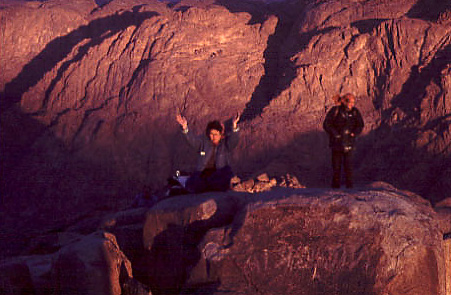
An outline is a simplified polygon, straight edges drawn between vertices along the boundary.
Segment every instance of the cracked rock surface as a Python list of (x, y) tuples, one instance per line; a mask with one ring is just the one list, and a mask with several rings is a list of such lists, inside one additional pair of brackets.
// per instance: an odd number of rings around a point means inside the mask
[[(124, 265), (104, 279), (132, 292), (148, 292), (144, 284), (159, 292), (172, 288), (184, 293), (223, 281), (222, 288), (262, 292), (267, 287), (279, 288), (299, 268), (307, 292), (345, 292), (346, 286), (327, 269), (338, 269), (342, 260), (347, 266), (338, 273), (359, 274), (350, 284), (363, 292), (409, 293), (401, 285), (412, 285), (425, 294), (439, 294), (443, 284), (439, 236), (431, 220), (437, 220), (440, 234), (450, 233), (449, 192), (451, 188), (451, 74), (451, 8), (448, 1), (431, 0), (387, 1), (274, 1), (216, 0), (168, 2), (158, 1), (113, 0), (101, 6), (90, 0), (0, 1), (0, 137), (1, 157), (0, 260), (38, 254), (39, 258), (20, 259), (6, 266), (11, 275), (0, 280), (14, 291), (36, 284), (44, 286), (54, 253), (98, 230), (112, 233), (117, 239), (118, 250), (114, 257), (127, 257), (116, 264), (100, 260), (105, 265)], [(241, 183), (235, 187), (250, 199), (271, 196), (281, 175), (285, 175), (285, 187), (308, 188), (304, 197), (285, 196), (287, 200), (303, 200), (292, 213), (301, 227), (292, 229), (281, 208), (266, 201), (242, 204), (242, 196), (220, 204), (227, 209), (216, 216), (217, 203), (206, 200), (191, 206), (181, 201), (173, 204), (185, 209), (182, 218), (160, 213), (151, 218), (173, 220), (150, 234), (141, 232), (152, 224), (142, 208), (101, 222), (102, 217), (118, 214), (130, 206), (137, 193), (158, 191), (176, 171), (193, 171), (196, 155), (184, 142), (174, 115), (179, 112), (187, 118), (192, 132), (202, 133), (207, 122), (216, 118), (228, 124), (236, 113), (241, 114), (240, 141), (231, 163)], [(324, 188), (330, 186), (330, 153), (322, 122), (335, 94), (354, 93), (366, 127), (357, 141), (354, 160), (356, 188), (361, 188), (374, 181), (384, 181), (414, 193), (408, 195), (421, 205), (406, 205), (404, 193), (396, 192), (398, 203), (391, 203), (390, 187), (359, 196), (337, 195)], [(256, 235), (255, 227), (271, 231), (270, 212), (286, 231), (301, 238), (294, 240), (273, 234), (299, 248), (292, 250), (308, 264), (279, 264), (270, 259), (273, 266), (286, 272), (286, 277), (266, 285), (263, 270), (266, 253), (289, 255), (286, 249)], [(177, 255), (190, 254), (183, 269), (168, 256), (159, 256), (152, 245), (153, 240), (175, 246), (188, 243)], [(336, 252), (324, 246), (326, 240), (317, 230), (331, 237), (350, 227), (349, 240), (364, 246), (360, 249), (337, 236)], [(159, 257), (178, 272), (166, 280), (147, 263), (160, 263)], [(412, 280), (418, 265), (430, 265), (430, 274), (420, 286)], [(242, 278), (221, 271), (233, 268), (221, 258), (232, 253)], [(107, 253), (116, 242), (107, 235), (96, 239), (97, 245)], [(250, 232), (234, 231), (241, 245), (222, 229), (226, 221)], [(307, 208), (324, 221), (310, 224), (300, 217)], [(245, 262), (236, 249), (252, 249), (254, 241), (259, 250)], [(407, 236), (391, 239), (388, 231), (405, 232)], [(395, 225), (404, 219), (416, 225), (412, 228)], [(187, 231), (190, 235), (167, 241), (170, 236)], [(437, 211), (429, 217), (429, 201)], [(129, 273), (127, 258), (134, 266), (134, 273)], [(363, 241), (366, 229), (375, 234)], [(336, 199), (340, 212), (331, 210)], [(237, 221), (238, 211), (248, 217)], [(297, 282), (288, 292), (301, 289)], [(362, 219), (362, 223), (351, 223), (352, 218)], [(266, 173), (264, 180), (252, 177)], [(15, 285), (21, 276), (25, 285)], [(155, 209), (170, 205), (158, 203)], [(380, 212), (371, 204), (380, 204)]]
[[(235, 294), (359, 294), (431, 294), (444, 295), (449, 271), (449, 240), (445, 240), (440, 217), (428, 202), (411, 192), (399, 190), (385, 183), (375, 183), (371, 187), (349, 190), (276, 188), (264, 193), (250, 193), (234, 192), (179, 196), (164, 200), (149, 208), (144, 207), (124, 210), (98, 219), (89, 231), (81, 222), (58, 233), (59, 239), (53, 241), (53, 250), (46, 253), (14, 257), (0, 264), (3, 275), (0, 281), (1, 290), (31, 290), (37, 294), (46, 294), (50, 289), (57, 294), (79, 293), (88, 294), (221, 294), (225, 292)], [(445, 202), (439, 208), (447, 207)]]

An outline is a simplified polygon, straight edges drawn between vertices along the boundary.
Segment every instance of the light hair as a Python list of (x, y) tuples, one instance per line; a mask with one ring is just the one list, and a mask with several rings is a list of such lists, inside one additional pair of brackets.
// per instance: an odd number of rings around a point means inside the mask
[(339, 105), (342, 104), (344, 99), (347, 98), (352, 99), (355, 103), (356, 99), (355, 96), (353, 94), (349, 93), (345, 94), (346, 95), (341, 96), (338, 94), (334, 95), (332, 98), (333, 101), (335, 105)]

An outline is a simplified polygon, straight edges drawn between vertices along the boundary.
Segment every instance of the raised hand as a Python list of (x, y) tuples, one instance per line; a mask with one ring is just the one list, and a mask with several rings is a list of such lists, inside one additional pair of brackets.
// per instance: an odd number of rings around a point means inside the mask
[(186, 130), (188, 128), (188, 124), (186, 118), (181, 115), (182, 114), (177, 114), (176, 116), (176, 120), (180, 125), (183, 129), (184, 130)]
[(232, 122), (232, 125), (233, 129), (237, 129), (237, 125), (240, 119), (240, 115), (241, 114), (237, 113), (234, 118)]

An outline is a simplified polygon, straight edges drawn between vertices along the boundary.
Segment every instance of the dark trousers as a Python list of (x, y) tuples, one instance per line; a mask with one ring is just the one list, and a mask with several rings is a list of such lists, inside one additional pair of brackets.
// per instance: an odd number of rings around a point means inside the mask
[(332, 187), (335, 188), (340, 188), (341, 182), (341, 174), (342, 166), (345, 174), (346, 188), (353, 188), (353, 178), (352, 155), (352, 150), (346, 152), (341, 150), (332, 149), (332, 170), (333, 168)]
[(226, 166), (209, 173), (197, 172), (193, 173), (188, 179), (186, 183), (186, 188), (189, 192), (194, 193), (200, 193), (210, 191), (227, 191), (230, 187), (230, 182), (233, 176), (232, 170), (230, 166)]

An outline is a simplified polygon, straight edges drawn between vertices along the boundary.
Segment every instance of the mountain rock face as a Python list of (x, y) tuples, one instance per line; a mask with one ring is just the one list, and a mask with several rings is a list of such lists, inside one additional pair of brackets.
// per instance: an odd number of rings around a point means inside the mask
[[(99, 5), (93, 0), (0, 1), (0, 119), (1, 172), (0, 259), (18, 255), (40, 255), (35, 259), (28, 256), (4, 265), (11, 275), (0, 278), (0, 282), (14, 293), (40, 281), (44, 287), (66, 257), (54, 254), (79, 250), (78, 246), (61, 250), (82, 238), (113, 258), (101, 261), (102, 267), (115, 269), (102, 279), (133, 294), (146, 293), (150, 285), (157, 294), (169, 289), (186, 292), (221, 282), (221, 290), (249, 293), (291, 286), (287, 293), (346, 292), (340, 274), (357, 278), (348, 284), (356, 292), (402, 294), (402, 285), (413, 285), (426, 294), (444, 294), (443, 248), (437, 237), (450, 232), (449, 206), (445, 204), (451, 189), (451, 5), (448, 1), (402, 0), (338, 1), (292, 0), (284, 1), (207, 0), (197, 1), (115, 0)], [(187, 117), (191, 131), (202, 134), (208, 121), (219, 118), (227, 127), (235, 113), (241, 114), (239, 143), (232, 160), (241, 192), (263, 192), (270, 199), (281, 174), (295, 187), (309, 187), (308, 196), (283, 198), (296, 203), (296, 209), (264, 201), (244, 204), (241, 196), (202, 205), (209, 212), (187, 219), (160, 213), (147, 216), (144, 209), (128, 212), (121, 228), (108, 222), (99, 227), (99, 217), (130, 207), (136, 193), (158, 191), (176, 170), (194, 171), (196, 155), (185, 142), (174, 117), (178, 112)], [(379, 179), (415, 193), (434, 204), (437, 214), (426, 205), (413, 205), (421, 214), (404, 203), (404, 193), (396, 192), (398, 204), (387, 201), (391, 188), (381, 188), (382, 200), (374, 200), (378, 190), (350, 197), (319, 189), (330, 186), (330, 152), (322, 124), (335, 94), (354, 93), (366, 127), (357, 142), (355, 154), (355, 181), (358, 188)], [(390, 239), (391, 221), (380, 221), (369, 208), (390, 207), (380, 215), (409, 220), (422, 226), (397, 228), (409, 237)], [(188, 238), (188, 246), (175, 252), (181, 257), (189, 254), (184, 268), (152, 243), (156, 240), (175, 247)], [(268, 263), (286, 275), (267, 285), (264, 271), (265, 249), (274, 249)], [(290, 240), (293, 251), (281, 246), (290, 239), (269, 225), (272, 218), (298, 240)], [(167, 280), (151, 265), (165, 262), (173, 273)], [(97, 264), (80, 256), (76, 264), (93, 273)], [(431, 274), (416, 282), (417, 265), (428, 265)], [(298, 256), (299, 264), (276, 264), (279, 256), (288, 261), (288, 252)], [(159, 231), (154, 231), (151, 220), (170, 219)], [(211, 228), (220, 228), (232, 223), (233, 235)], [(298, 269), (303, 280), (286, 285)], [(192, 207), (186, 199), (170, 206)], [(218, 239), (231, 239), (222, 252)], [(319, 220), (310, 222), (309, 207)], [(290, 229), (293, 218), (303, 227)], [(337, 213), (333, 207), (334, 197), (340, 199)], [(231, 261), (220, 258), (227, 254), (236, 257)], [(266, 238), (257, 235), (259, 228), (266, 232)], [(337, 234), (346, 230), (349, 241)], [(16, 285), (22, 275), (27, 285)], [(186, 237), (177, 235), (186, 231), (193, 235)], [(266, 172), (265, 180), (253, 181)], [(173, 235), (183, 240), (166, 240)], [(106, 231), (87, 238), (97, 230)], [(272, 243), (272, 235), (282, 244)], [(68, 283), (61, 281), (59, 286), (72, 286)], [(358, 225), (353, 219), (366, 221)]]
[[(27, 290), (36, 294), (130, 294), (278, 294), (425, 294), (449, 295), (450, 252), (450, 239), (443, 240), (443, 232), (451, 232), (451, 223), (440, 223), (440, 217), (427, 201), (411, 192), (398, 190), (388, 184), (376, 183), (369, 187), (353, 190), (338, 190), (276, 188), (269, 192), (251, 194), (235, 192), (180, 196), (164, 200), (150, 208), (143, 207), (125, 210), (102, 217), (98, 216), (89, 223), (82, 221), (58, 233), (47, 253), (16, 257), (0, 265), (3, 275), (0, 281), (0, 291)], [(447, 206), (443, 202), (441, 211)]]

